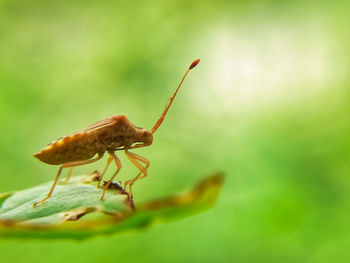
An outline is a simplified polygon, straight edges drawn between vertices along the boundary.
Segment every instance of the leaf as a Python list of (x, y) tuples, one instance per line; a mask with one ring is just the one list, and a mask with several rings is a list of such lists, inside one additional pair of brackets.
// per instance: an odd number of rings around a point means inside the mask
[(220, 173), (209, 177), (202, 181), (190, 191), (186, 193), (144, 203), (139, 205), (134, 209), (133, 204), (116, 183), (113, 188), (108, 190), (103, 201), (99, 200), (103, 189), (94, 186), (94, 174), (91, 175), (75, 177), (68, 183), (64, 185), (57, 185), (51, 198), (44, 203), (33, 208), (33, 203), (44, 198), (51, 187), (52, 182), (21, 191), (0, 194), (0, 237), (34, 238), (45, 239), (67, 238), (74, 239), (83, 239), (99, 235), (105, 235), (143, 228), (155, 222), (167, 221), (189, 216), (209, 208), (213, 205), (220, 191), (223, 181), (223, 177)]

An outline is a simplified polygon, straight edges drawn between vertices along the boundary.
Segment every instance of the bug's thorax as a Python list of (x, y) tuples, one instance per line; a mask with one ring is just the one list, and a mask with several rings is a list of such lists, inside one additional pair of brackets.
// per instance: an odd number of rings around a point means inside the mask
[(117, 121), (113, 124), (109, 126), (104, 129), (100, 129), (97, 133), (97, 138), (98, 136), (99, 142), (103, 145), (101, 150), (115, 150), (121, 147), (125, 149), (130, 149), (134, 144), (141, 143), (145, 145), (149, 145), (152, 144), (153, 138), (153, 134), (149, 131), (145, 129), (137, 127), (125, 116), (119, 117), (119, 115)]

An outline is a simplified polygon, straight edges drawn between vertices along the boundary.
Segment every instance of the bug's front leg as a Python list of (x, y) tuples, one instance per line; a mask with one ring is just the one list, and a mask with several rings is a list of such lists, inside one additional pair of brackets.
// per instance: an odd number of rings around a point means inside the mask
[[(141, 179), (147, 176), (148, 172), (147, 170), (150, 164), (150, 161), (143, 157), (134, 153), (130, 152), (127, 150), (125, 150), (125, 153), (128, 158), (140, 171), (140, 172), (134, 179), (126, 181), (124, 185), (124, 190), (126, 190), (126, 186), (129, 185), (129, 192), (131, 200), (133, 198), (132, 189), (133, 184), (139, 179)], [(141, 165), (140, 161), (141, 162), (145, 164), (145, 167)]]

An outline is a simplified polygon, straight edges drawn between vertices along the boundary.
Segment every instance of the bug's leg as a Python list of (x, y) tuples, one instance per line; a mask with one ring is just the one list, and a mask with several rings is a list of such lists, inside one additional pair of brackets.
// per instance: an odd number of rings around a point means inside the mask
[(112, 182), (115, 177), (118, 173), (122, 167), (122, 165), (120, 161), (117, 157), (114, 152), (108, 152), (110, 156), (110, 158), (114, 159), (115, 162), (117, 166), (117, 170), (113, 175), (109, 181), (104, 185), (104, 187), (102, 195), (100, 199), (103, 200), (106, 191)]
[(69, 170), (68, 174), (66, 178), (61, 184), (65, 184), (68, 183), (69, 180), (72, 174), (73, 168), (72, 166)]
[(110, 164), (113, 160), (113, 158), (110, 154), (109, 157), (108, 157), (106, 165), (101, 175), (100, 174), (100, 178), (98, 182), (97, 187), (98, 189), (100, 186), (100, 182), (102, 181), (103, 177), (107, 170)]
[[(150, 164), (150, 161), (143, 157), (134, 153), (130, 152), (127, 150), (126, 149), (125, 153), (128, 158), (140, 171), (140, 172), (134, 179), (126, 181), (124, 185), (124, 190), (125, 190), (127, 185), (129, 185), (130, 196), (131, 200), (133, 196), (132, 191), (132, 185), (139, 179), (141, 179), (147, 176), (147, 170)], [(144, 167), (139, 163), (141, 162), (145, 164), (145, 167)]]
[(57, 183), (63, 168), (72, 167), (78, 166), (91, 163), (100, 160), (103, 156), (103, 154), (99, 154), (99, 156), (93, 159), (78, 161), (66, 163), (61, 165), (57, 174), (54, 182), (48, 194), (45, 198), (38, 202), (33, 203), (33, 207), (34, 207), (39, 204), (43, 203), (50, 198)]
[(35, 202), (33, 205), (33, 207), (37, 207), (35, 206), (44, 202), (51, 197), (53, 191), (58, 181), (58, 180), (63, 168), (63, 165), (61, 165), (57, 174), (54, 182), (48, 194), (45, 198), (38, 202)]

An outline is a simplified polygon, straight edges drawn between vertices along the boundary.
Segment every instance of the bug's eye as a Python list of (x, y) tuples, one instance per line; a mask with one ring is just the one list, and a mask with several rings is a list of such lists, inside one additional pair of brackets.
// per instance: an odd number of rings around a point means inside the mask
[(143, 136), (146, 137), (147, 135), (147, 131), (144, 131), (144, 132)]

